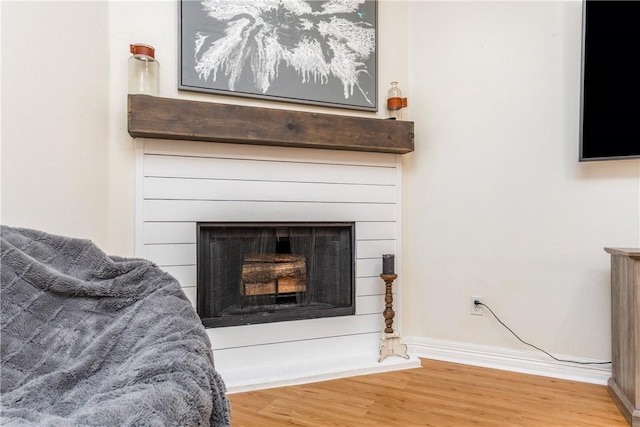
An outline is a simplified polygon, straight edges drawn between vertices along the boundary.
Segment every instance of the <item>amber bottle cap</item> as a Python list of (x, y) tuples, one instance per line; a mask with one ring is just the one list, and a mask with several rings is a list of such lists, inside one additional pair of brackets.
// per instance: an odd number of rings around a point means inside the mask
[(155, 58), (154, 54), (155, 50), (152, 46), (144, 44), (130, 44), (130, 52), (135, 55), (139, 54), (146, 55), (150, 57)]

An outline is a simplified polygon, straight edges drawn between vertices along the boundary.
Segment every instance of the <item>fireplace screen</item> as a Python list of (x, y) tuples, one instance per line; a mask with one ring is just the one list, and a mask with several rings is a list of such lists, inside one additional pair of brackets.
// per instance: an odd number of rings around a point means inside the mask
[(354, 294), (355, 274), (354, 223), (197, 223), (197, 311), (204, 325), (208, 327), (219, 327), (347, 315), (355, 313)]

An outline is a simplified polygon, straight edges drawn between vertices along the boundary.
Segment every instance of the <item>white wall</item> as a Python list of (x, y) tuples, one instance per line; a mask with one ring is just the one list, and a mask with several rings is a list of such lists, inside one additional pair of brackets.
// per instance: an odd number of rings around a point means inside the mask
[(4, 224), (42, 229), (55, 233), (90, 238), (104, 246), (108, 242), (107, 215), (108, 141), (109, 51), (109, 35), (107, 29), (108, 4), (99, 2), (2, 2), (2, 101), (1, 200), (0, 221)]
[(431, 2), (411, 2), (411, 115), (416, 124), (416, 151), (405, 157), (405, 334), (416, 337), (527, 350), (485, 311), (484, 317), (469, 316), (469, 297), (477, 294), (523, 338), (555, 354), (610, 361), (609, 258), (604, 246), (639, 247), (640, 243), (640, 161), (578, 162), (581, 26), (581, 5), (580, 1), (510, 2)]

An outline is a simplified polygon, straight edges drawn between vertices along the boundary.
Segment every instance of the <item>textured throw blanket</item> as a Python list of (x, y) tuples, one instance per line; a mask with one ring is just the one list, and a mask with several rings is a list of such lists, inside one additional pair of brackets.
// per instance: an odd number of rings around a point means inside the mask
[(175, 279), (146, 260), (108, 256), (90, 241), (57, 236), (37, 231), (2, 226), (0, 254), (1, 288), (1, 361), (0, 382), (1, 394), (0, 425), (93, 426), (221, 426), (230, 424), (229, 407), (223, 382), (213, 367), (210, 343), (200, 320)]

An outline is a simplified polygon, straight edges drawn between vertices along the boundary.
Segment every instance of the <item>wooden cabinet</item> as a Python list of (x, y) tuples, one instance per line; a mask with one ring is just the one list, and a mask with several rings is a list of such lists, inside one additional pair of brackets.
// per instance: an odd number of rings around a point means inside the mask
[(605, 248), (606, 253), (611, 254), (611, 304), (612, 326), (612, 376), (608, 382), (609, 393), (625, 418), (632, 427), (640, 427), (640, 257), (640, 249)]

